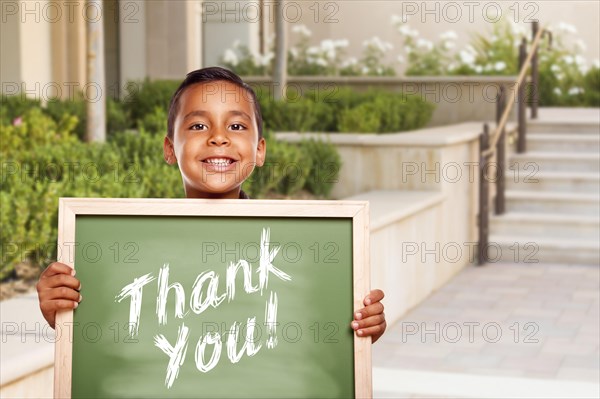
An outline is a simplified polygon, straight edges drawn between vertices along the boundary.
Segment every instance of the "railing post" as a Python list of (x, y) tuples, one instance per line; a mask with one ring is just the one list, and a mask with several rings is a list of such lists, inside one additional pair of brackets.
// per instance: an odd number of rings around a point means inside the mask
[[(505, 129), (503, 127), (496, 145), (496, 158), (497, 166), (495, 208), (495, 213), (498, 215), (505, 213), (505, 136), (506, 138)], [(500, 122), (501, 116), (506, 106), (506, 91), (504, 85), (501, 84), (497, 99), (496, 121), (497, 125)]]
[[(526, 81), (525, 80), (519, 85), (517, 98), (518, 112), (518, 129), (517, 152), (522, 153), (526, 151), (526, 104), (525, 85)], [(521, 70), (525, 62), (527, 56), (526, 51), (527, 42), (525, 38), (523, 38), (519, 49), (519, 70)]]
[(479, 224), (478, 261), (478, 265), (482, 265), (488, 261), (488, 241), (489, 219), (489, 211), (488, 207), (489, 201), (489, 182), (486, 175), (487, 167), (487, 162), (488, 156), (483, 154), (489, 148), (489, 127), (485, 123), (483, 132), (480, 138), (479, 177)]
[[(531, 119), (538, 119), (539, 89), (539, 85), (538, 50), (539, 46), (537, 46), (532, 57), (531, 66), (532, 81), (531, 90)], [(539, 28), (539, 22), (535, 20), (532, 24), (532, 42), (537, 35)]]

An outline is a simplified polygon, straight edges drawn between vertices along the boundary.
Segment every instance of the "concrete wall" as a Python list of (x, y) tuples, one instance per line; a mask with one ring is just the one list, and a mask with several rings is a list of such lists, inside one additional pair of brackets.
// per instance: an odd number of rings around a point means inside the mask
[(369, 200), (371, 212), (371, 287), (383, 289), (386, 294), (386, 319), (391, 324), (441, 286), (465, 266), (475, 261), (477, 234), (479, 137), (481, 125), (477, 123), (465, 123), (456, 125), (426, 129), (408, 133), (379, 135), (277, 133), (278, 140), (296, 142), (310, 136), (329, 141), (335, 145), (342, 157), (342, 167), (332, 194), (334, 198)]

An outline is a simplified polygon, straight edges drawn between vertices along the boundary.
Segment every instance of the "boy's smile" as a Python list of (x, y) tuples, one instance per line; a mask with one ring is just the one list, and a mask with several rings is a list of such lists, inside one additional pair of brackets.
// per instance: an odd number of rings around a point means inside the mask
[(263, 166), (266, 148), (264, 137), (259, 139), (257, 124), (254, 115), (254, 105), (245, 89), (226, 81), (214, 81), (209, 83), (201, 83), (190, 86), (182, 94), (179, 100), (179, 111), (175, 120), (173, 139), (165, 138), (164, 153), (166, 161), (171, 164), (177, 162), (181, 172), (187, 198), (239, 198), (241, 185), (249, 177), (255, 166)]

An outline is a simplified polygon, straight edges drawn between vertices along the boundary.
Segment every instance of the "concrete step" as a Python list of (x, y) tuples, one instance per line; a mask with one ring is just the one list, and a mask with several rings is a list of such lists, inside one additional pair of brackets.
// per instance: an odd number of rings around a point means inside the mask
[(531, 237), (564, 238), (568, 238), (572, 239), (577, 238), (588, 241), (595, 241), (600, 242), (600, 218), (583, 215), (569, 215), (553, 213), (532, 213), (511, 212), (501, 215), (492, 215), (490, 218), (490, 235), (509, 236), (513, 235)]
[(524, 191), (531, 190), (540, 191), (590, 193), (600, 193), (600, 173), (574, 172), (539, 172), (535, 173), (534, 169), (526, 170), (507, 170), (505, 179), (507, 190), (513, 190)]
[(512, 154), (509, 159), (508, 164), (511, 170), (519, 169), (530, 172), (534, 177), (537, 172), (560, 171), (572, 171), (591, 172), (600, 173), (600, 153), (553, 152), (527, 152), (522, 154)]
[(513, 262), (526, 264), (537, 263), (558, 263), (600, 265), (600, 242), (596, 241), (560, 238), (550, 238), (542, 237), (536, 238), (512, 235), (489, 235), (488, 255), (491, 262)]
[(527, 135), (527, 152), (574, 152), (597, 153), (600, 151), (600, 135), (583, 134), (579, 133), (569, 134), (559, 134), (540, 133)]
[(537, 120), (529, 120), (527, 124), (527, 134), (531, 133), (533, 134), (537, 133), (566, 134), (578, 133), (587, 134), (594, 134), (596, 135), (600, 134), (600, 124), (596, 121), (589, 120), (564, 122), (560, 121), (547, 120), (543, 121)]
[(591, 217), (600, 217), (600, 198), (598, 194), (588, 194), (560, 192), (544, 192), (526, 191), (508, 190), (505, 192), (506, 200), (506, 208), (508, 212), (543, 213), (559, 213), (577, 215), (587, 215)]

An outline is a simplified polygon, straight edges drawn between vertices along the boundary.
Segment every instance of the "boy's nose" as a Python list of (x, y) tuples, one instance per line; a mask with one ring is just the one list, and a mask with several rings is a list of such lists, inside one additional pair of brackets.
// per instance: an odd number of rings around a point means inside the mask
[(220, 132), (215, 132), (209, 139), (209, 144), (219, 146), (226, 145), (230, 142), (227, 136), (227, 135)]

